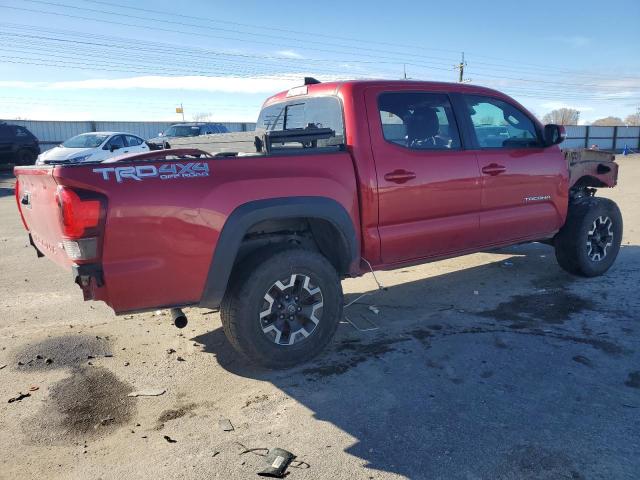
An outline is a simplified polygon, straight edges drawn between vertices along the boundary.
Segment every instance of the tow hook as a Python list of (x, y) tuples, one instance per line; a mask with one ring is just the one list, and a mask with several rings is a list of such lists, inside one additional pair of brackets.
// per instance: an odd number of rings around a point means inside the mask
[(187, 325), (188, 321), (187, 317), (184, 313), (181, 308), (173, 308), (169, 310), (175, 326), (180, 329), (185, 328)]

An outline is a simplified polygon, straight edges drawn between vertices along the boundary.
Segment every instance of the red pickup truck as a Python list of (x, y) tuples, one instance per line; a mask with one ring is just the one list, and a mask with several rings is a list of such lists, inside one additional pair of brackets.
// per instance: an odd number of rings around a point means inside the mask
[(622, 235), (622, 217), (613, 201), (593, 196), (596, 188), (616, 185), (618, 169), (612, 155), (593, 159), (563, 154), (558, 145), (565, 138), (562, 126), (541, 124), (526, 109), (501, 92), (472, 85), (407, 81), (356, 81), (321, 83), (308, 78), (303, 85), (268, 98), (263, 105), (249, 151), (229, 151), (211, 155), (195, 150), (167, 150), (91, 164), (16, 167), (16, 200), (31, 241), (39, 256), (45, 255), (71, 270), (86, 299), (105, 301), (117, 314), (187, 306), (220, 309), (225, 332), (232, 345), (252, 360), (273, 368), (290, 366), (316, 355), (331, 340), (342, 314), (343, 298), (340, 279), (378, 269), (391, 269), (528, 241), (542, 241), (554, 246), (560, 267), (576, 275), (593, 276), (606, 272), (617, 257)]

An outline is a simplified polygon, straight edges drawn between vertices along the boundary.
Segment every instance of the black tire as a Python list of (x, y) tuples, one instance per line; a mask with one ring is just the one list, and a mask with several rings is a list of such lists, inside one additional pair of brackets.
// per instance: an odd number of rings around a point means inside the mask
[[(314, 251), (297, 248), (263, 250), (252, 255), (241, 263), (235, 270), (221, 306), (221, 318), (225, 334), (234, 348), (254, 363), (273, 369), (287, 368), (306, 362), (321, 352), (332, 339), (342, 315), (343, 297), (341, 282), (334, 267), (324, 256)], [(284, 300), (286, 292), (300, 291), (300, 301), (293, 306), (304, 311), (283, 320), (281, 316), (293, 304)], [(283, 290), (275, 284), (279, 281), (282, 286), (292, 284), (292, 288)], [(300, 284), (306, 280), (305, 291)], [(321, 291), (312, 295), (317, 287)], [(305, 313), (310, 311), (312, 315), (305, 317)], [(293, 344), (285, 344), (292, 339)], [(310, 317), (317, 319), (316, 324)], [(294, 302), (292, 293), (290, 302)], [(273, 300), (270, 304), (267, 296)], [(296, 318), (289, 323), (289, 318)], [(298, 327), (305, 331), (305, 336)]]
[(36, 158), (35, 154), (29, 150), (19, 150), (16, 155), (16, 165), (22, 166), (33, 165), (35, 164)]
[(572, 274), (587, 277), (599, 276), (606, 272), (613, 264), (619, 251), (623, 230), (623, 220), (619, 209), (615, 202), (605, 198), (587, 197), (569, 206), (567, 221), (555, 238), (554, 244), (557, 261), (564, 270)]

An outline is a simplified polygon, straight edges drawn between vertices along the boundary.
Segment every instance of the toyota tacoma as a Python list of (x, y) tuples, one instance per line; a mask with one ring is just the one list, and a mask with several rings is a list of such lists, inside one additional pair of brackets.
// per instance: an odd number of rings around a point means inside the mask
[(16, 167), (16, 201), (35, 251), (70, 269), (86, 300), (102, 300), (118, 314), (190, 306), (220, 310), (224, 332), (235, 348), (251, 360), (271, 368), (289, 367), (315, 356), (329, 343), (343, 314), (342, 278), (537, 240), (554, 246), (559, 266), (572, 274), (590, 277), (606, 273), (618, 255), (623, 229), (620, 211), (613, 201), (595, 196), (596, 189), (617, 184), (618, 167), (611, 154), (562, 151), (563, 126), (542, 124), (516, 101), (498, 91), (473, 85), (407, 81), (352, 81), (323, 83), (307, 77), (304, 84), (266, 99), (248, 149), (211, 154), (191, 149), (166, 150), (83, 164)]

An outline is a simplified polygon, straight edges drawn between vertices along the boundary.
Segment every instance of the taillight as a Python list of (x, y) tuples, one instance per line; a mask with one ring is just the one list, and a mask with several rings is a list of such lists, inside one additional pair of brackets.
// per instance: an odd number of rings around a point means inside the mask
[(63, 235), (68, 238), (77, 239), (96, 233), (96, 229), (99, 227), (103, 210), (101, 200), (91, 194), (79, 193), (71, 189), (59, 186), (57, 198), (60, 208), (63, 230)]

